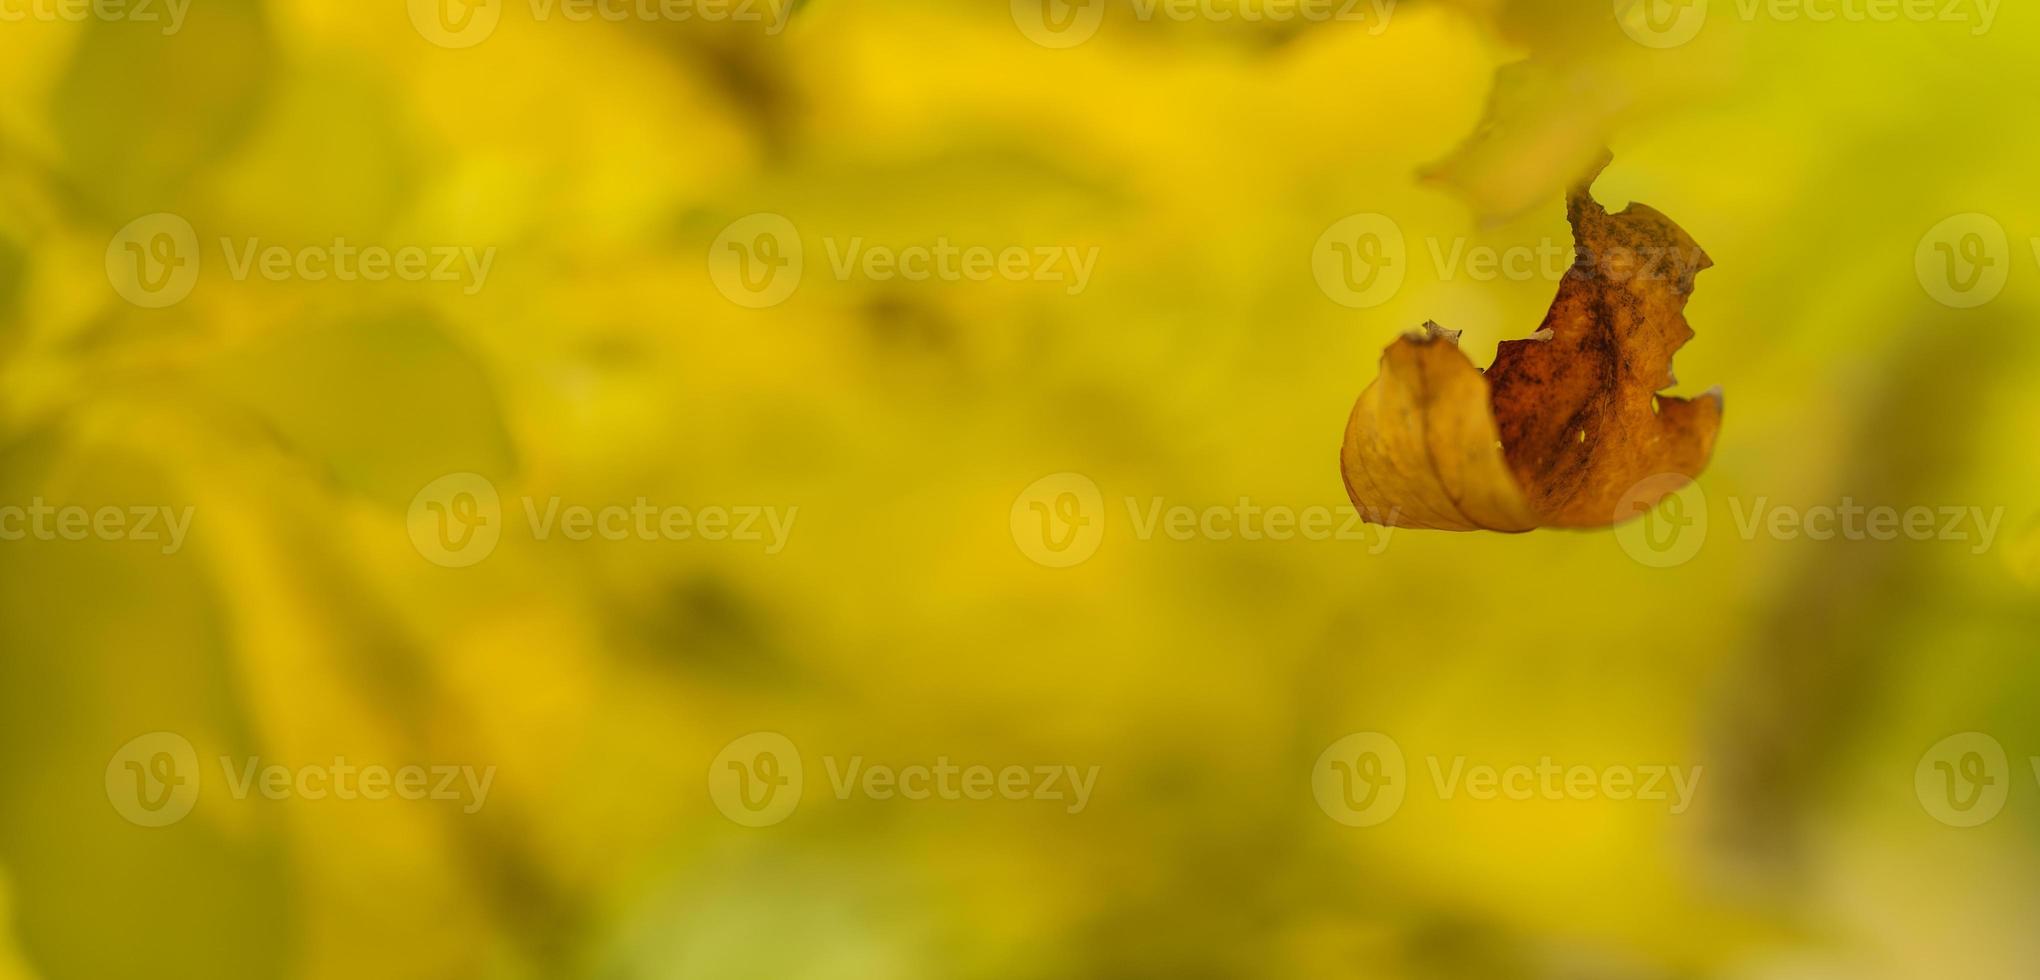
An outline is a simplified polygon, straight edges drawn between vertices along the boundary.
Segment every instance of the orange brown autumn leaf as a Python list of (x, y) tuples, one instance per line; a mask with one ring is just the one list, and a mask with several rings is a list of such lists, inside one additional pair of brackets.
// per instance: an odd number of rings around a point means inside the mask
[(1694, 334), (1683, 313), (1697, 274), (1712, 264), (1697, 244), (1669, 218), (1641, 203), (1610, 215), (1589, 193), (1599, 166), (1568, 193), (1568, 216), (1574, 232), (1576, 256), (1540, 329), (1531, 338), (1501, 343), (1493, 366), (1481, 373), (1457, 346), (1458, 333), (1426, 323), (1424, 333), (1407, 335), (1386, 349), (1378, 379), (1358, 398), (1340, 454), (1346, 485), (1354, 504), (1369, 520), (1402, 527), (1517, 532), (1543, 527), (1590, 528), (1609, 526), (1636, 516), (1701, 472), (1711, 455), (1723, 408), (1718, 388), (1692, 401), (1657, 394), (1673, 384), (1672, 356)]

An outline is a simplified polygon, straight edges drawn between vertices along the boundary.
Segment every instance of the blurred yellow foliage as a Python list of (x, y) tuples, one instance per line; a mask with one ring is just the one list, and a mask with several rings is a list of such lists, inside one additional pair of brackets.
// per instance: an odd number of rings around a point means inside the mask
[[(2036, 753), (2034, 505), (2040, 136), (2022, 122), (2040, 21), (1802, 17), (1720, 0), (1690, 41), (1654, 47), (1619, 5), (1497, 1), (1332, 5), (1350, 16), (1217, 19), (1233, 5), (809, 0), (577, 18), (578, 2), (195, 0), (177, 26), (98, 14), (0, 20), (0, 486), (0, 504), (190, 514), (183, 546), (95, 532), (0, 541), (0, 977), (2020, 977), (2030, 972), (2038, 811), (2028, 784), (1984, 827), (1951, 827), (1925, 789), (1938, 739), (1979, 730), (2011, 754), (1992, 778), (2021, 784)], [(1343, 422), (1389, 340), (1429, 319), (1459, 331), (1474, 362), (1535, 328), (1558, 283), (1505, 260), (1566, 242), (1561, 188), (1601, 145), (1617, 155), (1596, 193), (1670, 212), (1713, 256), (1679, 372), (1730, 390), (1729, 422), (1691, 511), (1708, 519), (1698, 553), (1656, 568), (1613, 534), (1447, 535), (1348, 527), (1335, 454)], [(1689, 805), (1438, 790), (1454, 766), (1674, 766), (1700, 777)], [(1393, 820), (1355, 828), (1312, 790), (1341, 737), (1384, 732), (1407, 760)], [(346, 766), (486, 769), (487, 796), (342, 800), (297, 780), (266, 796), (262, 766), (332, 779)], [(1958, 539), (1788, 533), (1766, 515), (1860, 505), (1997, 510)], [(1402, 241), (1392, 296), (1323, 285), (1312, 262), (1326, 230), (1351, 214), (1385, 215)], [(790, 777), (728, 747), (754, 731), (783, 734), (804, 764), (798, 810), (766, 827), (730, 818), (719, 780)], [(906, 798), (844, 774), (1022, 766), (1032, 796)], [(1931, 282), (1932, 228), (1975, 212), (2009, 237), (1954, 235), (1945, 254), (2009, 273), (1988, 304)], [(1095, 552), (1056, 568), (1018, 530), (1090, 489)], [(150, 828), (166, 747), (170, 732), (201, 760), (189, 816)], [(798, 288), (762, 308), (716, 276), (798, 247)], [(885, 263), (936, 253), (1027, 256), (1027, 272), (910, 279)], [(1245, 511), (1340, 515), (1315, 539), (1242, 534)], [(601, 534), (604, 508), (643, 508), (692, 535)], [(459, 568), (452, 516), (491, 514), (494, 551)], [(1096, 773), (1085, 804), (1045, 795), (1037, 769)], [(795, 231), (726, 236), (761, 212)], [(146, 300), (188, 268), (188, 295)]]

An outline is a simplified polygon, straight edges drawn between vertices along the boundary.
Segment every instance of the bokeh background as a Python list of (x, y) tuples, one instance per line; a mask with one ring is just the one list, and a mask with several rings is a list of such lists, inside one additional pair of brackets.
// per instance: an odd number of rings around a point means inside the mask
[[(183, 549), (121, 539), (0, 541), (0, 977), (1003, 978), (1095, 977), (1812, 978), (2031, 976), (2040, 888), (2040, 672), (2040, 470), (2035, 308), (2040, 302), (2036, 13), (1821, 20), (1717, 0), (1696, 37), (1661, 48), (1606, 3), (1405, 0), (1384, 20), (1144, 19), (1136, 6), (811, 0), (778, 21), (548, 18), (515, 1), (479, 43), (449, 47), (397, 0), (193, 0), (180, 30), (104, 16), (0, 23), (0, 503), (193, 508)], [(1561, 188), (1604, 145), (1603, 202), (1648, 201), (1707, 247), (1676, 391), (1726, 388), (1726, 426), (1692, 506), (1709, 520), (1698, 551), (1672, 564), (1637, 559), (1611, 532), (1277, 540), (1139, 534), (1127, 506), (1343, 508), (1335, 445), (1384, 345), (1429, 318), (1460, 331), (1475, 363), (1536, 326), (1557, 285), (1547, 275), (1477, 276), (1431, 252), (1565, 245)], [(233, 277), (216, 242), (494, 247), (486, 286)], [(520, 500), (625, 505), (798, 507), (786, 543), (538, 539), (519, 523)], [(218, 756), (297, 768), (334, 762), (494, 766), (487, 802), (232, 798)], [(1677, 766), (1703, 772), (1689, 809), (1631, 799), (1446, 799), (1427, 767), (1540, 762)], [(1090, 801), (837, 798), (825, 767), (848, 762), (1098, 767)], [(827, 250), (850, 243), (1096, 248), (1089, 284), (838, 277)], [(1844, 502), (2002, 511), (1994, 539), (1828, 540), (1740, 529), (1738, 515)], [(109, 279), (108, 244), (140, 216), (188, 220), (205, 254), (189, 297), (159, 309), (130, 304)], [(1312, 791), (1326, 748), (1353, 732), (1383, 733), (1407, 759), (1406, 800), (1382, 823), (1348, 827)], [(450, 474), (477, 474), (502, 494), (503, 540), (484, 561), (448, 568), (413, 543), (419, 490)], [(159, 731), (195, 746), (202, 793), (186, 818), (152, 829), (126, 819), (108, 770), (129, 740)], [(718, 290), (710, 259), (725, 228), (760, 211), (786, 218), (806, 247), (798, 289), (757, 309)], [(709, 777), (750, 732), (781, 733), (806, 762), (798, 810), (761, 828), (725, 816)], [(1313, 274), (1321, 233), (1350, 214), (1386, 215), (1406, 241), (1401, 288), (1356, 309)], [(1097, 550), (1069, 568), (1041, 564), (1012, 515), (1030, 484), (1067, 472), (1099, 488)], [(1930, 230), (1972, 212), (2004, 229), (2002, 293), (1976, 306), (1937, 300)], [(1932, 747), (1965, 731), (1994, 739), (2002, 812), (1975, 828), (1931, 792)], [(1079, 44), (1026, 27), (1043, 9), (1094, 28)]]

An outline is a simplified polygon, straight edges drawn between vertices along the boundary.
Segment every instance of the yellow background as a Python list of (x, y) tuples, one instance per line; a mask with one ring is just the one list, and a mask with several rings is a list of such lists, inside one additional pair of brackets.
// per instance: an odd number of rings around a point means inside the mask
[[(2026, 977), (2040, 883), (2034, 652), (2040, 608), (2035, 306), (2039, 303), (2035, 13), (2009, 3), (1994, 22), (1810, 20), (1718, 0), (1696, 39), (1664, 50), (1636, 43), (1604, 2), (1401, 2), (1387, 23), (1148, 19), (1116, 1), (1083, 44), (1041, 46), (1002, 2), (812, 0), (783, 23), (540, 20), (519, 1), (472, 47), (435, 44), (397, 1), (195, 0), (180, 31), (100, 20), (0, 22), (0, 503), (194, 507), (188, 544), (172, 556), (137, 541), (0, 541), (0, 977), (1008, 978), (1091, 977)], [(1556, 282), (1444, 272), (1429, 249), (1563, 246), (1568, 171), (1604, 144), (1615, 152), (1598, 196), (1662, 209), (1707, 248), (1676, 392), (1726, 389), (1726, 424), (1695, 504), (1709, 528), (1692, 560), (1662, 568), (1632, 558), (1612, 532), (1457, 535), (1410, 531), (1317, 541), (1138, 535), (1132, 512), (1164, 507), (1344, 508), (1335, 451), (1346, 414), (1392, 338), (1430, 318), (1459, 331), (1476, 364), (1537, 326)], [(486, 285), (235, 279), (218, 240), (496, 248)], [(303, 767), (333, 762), (496, 767), (487, 805), (230, 797), (217, 757)], [(799, 508), (783, 551), (748, 542), (535, 539), (520, 501)], [(1097, 766), (1083, 812), (1047, 800), (837, 799), (825, 764)], [(849, 243), (1097, 248), (1090, 283), (839, 279), (828, 253)], [(1428, 765), (1701, 766), (1694, 802), (1442, 798)], [(1836, 506), (2004, 508), (1995, 540), (1826, 540), (1738, 530), (1749, 509)], [(1351, 309), (1318, 288), (1312, 250), (1324, 230), (1352, 213), (1386, 214), (1405, 237), (1406, 282), (1380, 305)], [(205, 783), (190, 816), (162, 829), (124, 821), (106, 770), (125, 742), (157, 731), (191, 742)], [(1312, 794), (1320, 753), (1360, 732), (1385, 733), (1407, 758), (1406, 801), (1382, 824), (1344, 826)], [(157, 310), (123, 300), (105, 253), (128, 223), (161, 212), (191, 223), (204, 259), (190, 296)], [(710, 785), (727, 745), (756, 731), (783, 734), (804, 760), (804, 796), (783, 822), (751, 828), (723, 815)], [(764, 211), (798, 228), (806, 267), (784, 302), (754, 310), (717, 291), (710, 256), (725, 227)], [(1931, 745), (1976, 730), (2009, 753), (2003, 814), (1970, 830), (1944, 824), (1914, 777)], [(1975, 309), (1937, 303), (1915, 261), (1931, 228), (1975, 212), (2007, 231), (2004, 292)], [(502, 541), (486, 561), (446, 568), (412, 544), (421, 487), (474, 473), (501, 494)], [(1096, 553), (1061, 569), (1032, 561), (1015, 500), (1056, 473), (1096, 485)], [(1496, 92), (1509, 121), (1457, 155)]]

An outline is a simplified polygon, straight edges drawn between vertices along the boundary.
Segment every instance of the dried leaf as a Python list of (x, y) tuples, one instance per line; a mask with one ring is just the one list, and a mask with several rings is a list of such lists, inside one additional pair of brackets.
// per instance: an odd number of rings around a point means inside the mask
[(1682, 314), (1697, 274), (1712, 263), (1688, 234), (1656, 210), (1638, 203), (1611, 215), (1588, 190), (1605, 159), (1569, 194), (1568, 215), (1574, 231), (1576, 256), (1539, 331), (1528, 339), (1502, 343), (1492, 368), (1482, 375), (1457, 346), (1458, 333), (1427, 323), (1423, 335), (1406, 335), (1385, 351), (1380, 377), (1360, 397), (1348, 425), (1341, 460), (1349, 495), (1368, 520), (1402, 527), (1519, 532), (1541, 527), (1601, 528), (1635, 516), (1684, 483), (1658, 476), (1696, 477), (1710, 458), (1723, 406), (1718, 388), (1693, 401), (1656, 394), (1675, 383), (1670, 362), (1693, 332)]

